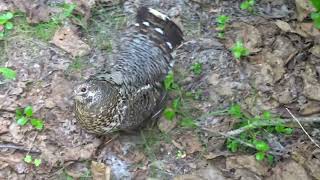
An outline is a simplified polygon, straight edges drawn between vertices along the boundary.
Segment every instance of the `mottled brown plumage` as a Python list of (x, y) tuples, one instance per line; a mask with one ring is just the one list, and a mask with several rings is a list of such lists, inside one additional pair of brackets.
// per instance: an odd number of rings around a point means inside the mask
[(170, 53), (182, 42), (182, 33), (178, 26), (163, 14), (150, 8), (141, 7), (137, 14), (137, 23), (131, 26), (124, 34), (117, 52), (114, 56), (115, 60), (115, 65), (110, 69), (104, 69), (76, 87), (74, 91), (75, 95), (75, 110), (76, 118), (81, 126), (90, 132), (98, 134), (105, 134), (117, 130), (130, 130), (139, 127), (143, 121), (150, 118), (161, 111), (161, 105), (165, 98), (166, 93), (163, 86), (163, 82), (167, 74), (172, 68), (174, 62)]

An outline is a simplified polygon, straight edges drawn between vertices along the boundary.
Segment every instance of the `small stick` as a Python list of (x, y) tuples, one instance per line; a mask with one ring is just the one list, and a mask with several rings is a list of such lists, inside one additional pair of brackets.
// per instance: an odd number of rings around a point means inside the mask
[(13, 149), (22, 151), (26, 152), (37, 153), (42, 153), (38, 150), (32, 150), (31, 148), (31, 150), (28, 148), (23, 147), (23, 146), (12, 144), (0, 144), (0, 148), (2, 148)]
[(320, 149), (320, 147), (315, 141), (308, 133), (297, 118), (294, 116), (288, 108), (285, 109), (288, 111), (288, 112), (299, 125), (304, 132), (313, 143)]

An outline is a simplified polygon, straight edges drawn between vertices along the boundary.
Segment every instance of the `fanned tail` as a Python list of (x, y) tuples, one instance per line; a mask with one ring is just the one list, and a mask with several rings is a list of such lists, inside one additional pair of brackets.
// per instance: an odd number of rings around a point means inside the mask
[(158, 44), (164, 44), (168, 48), (170, 53), (175, 48), (181, 44), (183, 40), (183, 34), (181, 30), (176, 23), (175, 23), (166, 15), (158, 11), (151, 8), (145, 7), (140, 7), (137, 14), (137, 22), (135, 25), (141, 28), (142, 31), (152, 37), (155, 41), (159, 41)]

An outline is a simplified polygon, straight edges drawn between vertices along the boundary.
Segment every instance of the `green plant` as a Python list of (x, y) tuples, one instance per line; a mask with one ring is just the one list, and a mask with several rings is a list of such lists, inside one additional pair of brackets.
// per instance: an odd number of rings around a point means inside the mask
[(249, 55), (250, 54), (249, 50), (245, 47), (242, 41), (238, 40), (237, 40), (235, 44), (232, 46), (231, 51), (233, 55), (237, 60), (241, 59), (241, 58)]
[(8, 80), (12, 80), (16, 78), (16, 72), (13, 70), (9, 68), (4, 67), (0, 67), (0, 74), (3, 74), (1, 75), (5, 78), (4, 79)]
[(224, 37), (224, 33), (226, 26), (229, 21), (230, 17), (225, 15), (221, 15), (217, 17), (216, 20), (217, 24), (217, 28), (216, 28), (218, 31), (218, 37), (222, 38)]
[[(241, 149), (245, 150), (254, 149), (256, 153), (256, 159), (260, 161), (265, 159), (267, 157), (268, 160), (270, 160), (274, 157), (267, 152), (271, 149), (267, 142), (268, 139), (267, 134), (271, 133), (276, 134), (276, 133), (280, 134), (289, 135), (292, 133), (293, 129), (285, 126), (281, 119), (274, 116), (268, 111), (264, 112), (260, 115), (253, 117), (243, 112), (239, 104), (235, 104), (230, 107), (228, 111), (228, 115), (238, 120), (234, 127), (237, 130), (242, 129), (236, 134), (232, 134), (232, 136), (238, 136), (236, 137), (231, 137), (227, 139), (227, 148), (232, 152), (236, 152)], [(247, 146), (242, 146), (244, 144)]]
[(191, 69), (195, 75), (200, 75), (202, 72), (202, 64), (197, 62), (197, 63), (192, 64)]
[(27, 154), (24, 158), (23, 160), (27, 163), (29, 164), (33, 164), (35, 167), (39, 167), (41, 165), (42, 161), (41, 159), (36, 159), (38, 158), (34, 159), (33, 159), (31, 155)]
[(23, 109), (16, 109), (16, 121), (18, 125), (23, 126), (27, 124), (29, 122), (34, 128), (38, 130), (42, 130), (44, 128), (44, 124), (42, 120), (33, 117), (33, 108), (30, 106), (28, 106)]
[[(173, 100), (171, 105), (165, 108), (163, 114), (165, 118), (169, 121), (171, 121), (178, 116), (181, 117), (178, 119), (180, 119), (178, 123), (181, 127), (190, 128), (195, 128), (197, 127), (194, 121), (194, 120), (190, 114), (189, 110), (185, 109), (186, 100), (184, 99), (192, 97), (194, 100), (196, 96), (192, 93), (186, 92), (174, 81), (174, 76), (173, 72), (170, 72), (167, 76), (164, 82), (165, 89), (171, 91), (172, 91), (178, 95), (173, 99)], [(200, 74), (202, 70), (201, 64), (200, 63), (196, 63), (190, 68), (194, 71), (195, 75), (196, 73)]]
[(13, 23), (9, 21), (14, 17), (14, 14), (11, 12), (4, 12), (6, 13), (1, 13), (0, 16), (0, 40), (3, 39), (7, 31), (13, 29)]
[(255, 3), (255, 0), (247, 0), (243, 1), (240, 5), (240, 9), (242, 10), (246, 10), (250, 12), (253, 12)]
[(316, 28), (320, 29), (320, 1), (318, 0), (310, 0), (311, 4), (315, 7), (316, 11), (316, 12), (311, 13), (311, 17), (313, 21)]

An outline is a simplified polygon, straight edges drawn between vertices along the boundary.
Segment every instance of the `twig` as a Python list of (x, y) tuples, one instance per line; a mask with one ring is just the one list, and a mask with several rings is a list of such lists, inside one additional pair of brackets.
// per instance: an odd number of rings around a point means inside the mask
[[(248, 130), (261, 127), (267, 126), (271, 126), (276, 125), (280, 123), (284, 123), (295, 122), (294, 118), (292, 119), (280, 119), (277, 121), (258, 121), (251, 123), (253, 124), (247, 125), (245, 126), (232, 131), (227, 132), (226, 134), (232, 136), (238, 135)], [(309, 118), (305, 118), (301, 119), (301, 123), (307, 124), (310, 123), (320, 122), (320, 118), (318, 117), (307, 117)], [(301, 126), (300, 122), (299, 125)]]
[(41, 151), (28, 148), (23, 147), (23, 146), (12, 144), (0, 144), (0, 148), (14, 149), (16, 150), (28, 152), (35, 153), (41, 153)]
[(304, 132), (313, 143), (320, 149), (320, 147), (315, 141), (308, 133), (297, 118), (294, 116), (288, 108), (285, 109), (288, 111), (288, 112), (299, 125)]
[[(256, 147), (254, 145), (244, 141), (231, 135), (230, 135), (216, 131), (212, 131), (211, 129), (206, 128), (202, 128), (203, 130), (213, 133), (218, 134), (225, 137), (233, 139), (237, 141), (241, 144), (251, 148), (256, 149)], [(273, 151), (268, 151), (269, 154), (276, 155), (284, 156), (284, 153), (281, 153)]]

